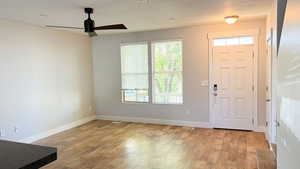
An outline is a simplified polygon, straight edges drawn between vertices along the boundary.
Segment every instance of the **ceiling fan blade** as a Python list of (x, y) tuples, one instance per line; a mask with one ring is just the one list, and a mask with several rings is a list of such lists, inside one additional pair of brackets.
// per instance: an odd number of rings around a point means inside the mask
[(85, 28), (74, 27), (60, 26), (46, 25), (46, 27), (54, 28), (58, 28), (69, 29), (80, 29), (81, 30)]
[(95, 32), (90, 32), (87, 34), (91, 37), (94, 37), (99, 35)]
[(106, 30), (121, 29), (127, 29), (127, 27), (123, 24), (118, 24), (114, 25), (109, 25), (105, 26), (95, 27), (95, 30)]

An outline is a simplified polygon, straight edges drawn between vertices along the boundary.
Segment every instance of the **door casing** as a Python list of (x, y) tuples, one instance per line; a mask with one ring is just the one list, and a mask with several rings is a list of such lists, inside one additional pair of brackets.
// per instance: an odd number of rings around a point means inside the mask
[(273, 99), (272, 94), (272, 66), (273, 40), (273, 30), (271, 29), (268, 36), (267, 37), (267, 45), (266, 70), (266, 100), (266, 123), (269, 125), (266, 125), (266, 137), (269, 142), (271, 142), (272, 136), (272, 115), (273, 117), (272, 110), (272, 103)]
[(274, 29), (272, 26), (269, 31), (267, 37), (267, 47), (268, 53), (267, 58), (269, 61), (269, 74), (267, 74), (267, 79), (269, 76), (269, 89), (270, 95), (269, 110), (269, 114), (267, 114), (267, 118), (268, 123), (266, 133), (268, 141), (272, 144), (276, 144), (277, 130), (277, 124), (276, 97), (277, 93), (276, 92), (276, 71), (275, 73), (277, 62), (277, 58), (275, 46), (276, 46), (274, 36)]
[(253, 85), (254, 83), (253, 106), (253, 116), (252, 114), (253, 122), (253, 126), (252, 130), (257, 131), (261, 131), (261, 130), (258, 126), (258, 64), (259, 46), (258, 48), (259, 42), (259, 33), (260, 33), (259, 29), (248, 29), (250, 30), (230, 31), (226, 32), (222, 32), (208, 33), (209, 47), (209, 119), (210, 123), (214, 128), (214, 123), (215, 115), (213, 109), (213, 88), (212, 84), (213, 76), (213, 41), (214, 39), (223, 38), (238, 37), (243, 36), (252, 36), (254, 39), (253, 49), (254, 55), (254, 61), (253, 66), (254, 75), (253, 73), (254, 80)]

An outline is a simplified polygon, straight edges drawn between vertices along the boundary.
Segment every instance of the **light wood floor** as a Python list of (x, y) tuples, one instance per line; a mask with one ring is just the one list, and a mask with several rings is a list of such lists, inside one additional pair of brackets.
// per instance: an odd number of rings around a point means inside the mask
[(257, 169), (256, 154), (257, 149), (263, 151), (268, 149), (263, 133), (227, 130), (218, 130), (168, 126), (133, 123), (126, 123), (114, 124), (109, 121), (94, 121), (87, 124), (47, 138), (36, 143), (42, 145), (54, 146), (58, 148), (59, 159), (43, 169)]

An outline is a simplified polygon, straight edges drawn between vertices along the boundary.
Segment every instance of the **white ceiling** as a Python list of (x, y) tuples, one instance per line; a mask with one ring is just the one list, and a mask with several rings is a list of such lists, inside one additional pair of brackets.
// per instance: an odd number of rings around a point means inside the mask
[[(122, 23), (126, 25), (130, 29), (127, 31), (140, 31), (178, 27), (192, 25), (196, 25), (204, 23), (213, 23), (223, 21), (224, 16), (236, 14), (243, 19), (248, 19), (266, 16), (271, 8), (272, 0), (1, 0), (0, 5), (0, 18), (24, 22), (43, 26), (48, 25), (74, 26), (81, 27), (86, 16), (83, 11), (83, 7), (93, 7), (95, 10), (93, 17), (97, 26)], [(118, 31), (108, 33), (114, 33)]]

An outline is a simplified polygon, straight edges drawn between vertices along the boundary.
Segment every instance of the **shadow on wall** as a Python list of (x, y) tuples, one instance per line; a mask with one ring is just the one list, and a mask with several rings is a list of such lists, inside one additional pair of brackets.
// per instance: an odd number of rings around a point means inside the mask
[(284, 20), (286, 8), (287, 2), (287, 0), (277, 0), (277, 7), (278, 5), (277, 12), (277, 38), (278, 36), (277, 41), (277, 49), (279, 49), (280, 42), (281, 36), (282, 31), (283, 27)]

